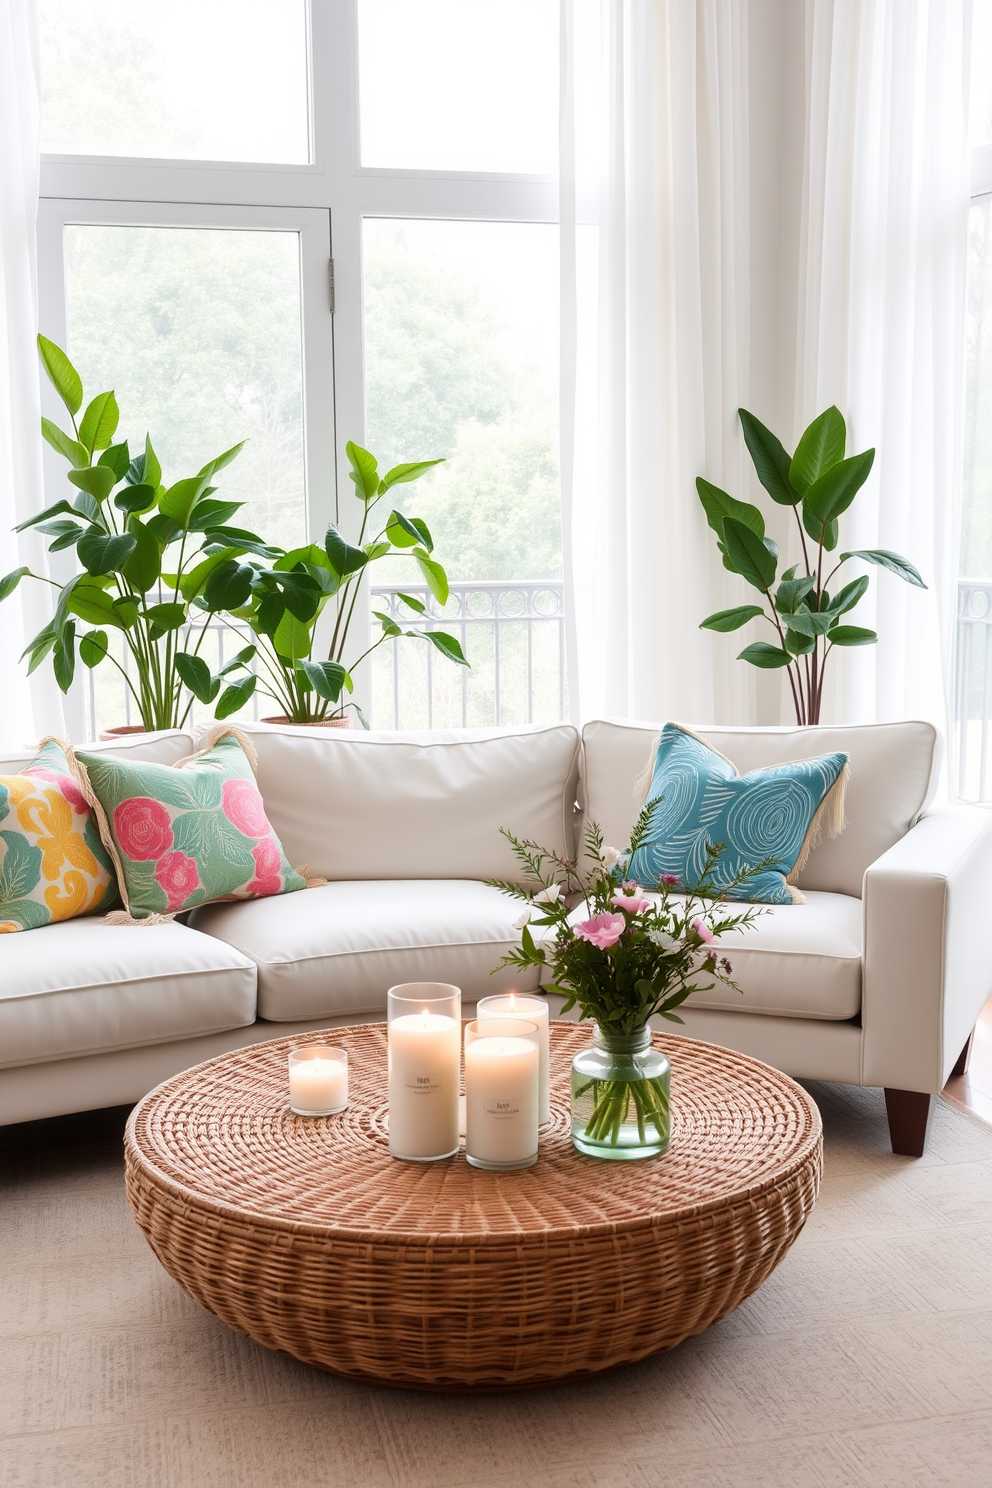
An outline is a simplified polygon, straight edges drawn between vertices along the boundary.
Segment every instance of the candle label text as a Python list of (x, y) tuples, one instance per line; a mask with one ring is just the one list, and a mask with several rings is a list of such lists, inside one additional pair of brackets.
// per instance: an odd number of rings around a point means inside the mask
[(430, 1095), (439, 1092), (441, 1088), (440, 1076), (436, 1074), (416, 1075), (406, 1074), (405, 1079), (405, 1088), (414, 1093), (424, 1095)]
[(520, 1106), (512, 1101), (504, 1101), (486, 1098), (484, 1104), (485, 1116), (498, 1120), (504, 1120), (511, 1119), (520, 1115)]

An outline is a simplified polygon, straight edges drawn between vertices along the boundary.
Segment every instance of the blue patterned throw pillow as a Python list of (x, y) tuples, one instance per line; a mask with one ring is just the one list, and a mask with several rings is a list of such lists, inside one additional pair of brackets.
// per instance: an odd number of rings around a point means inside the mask
[[(687, 890), (701, 887), (710, 846), (724, 845), (704, 887), (728, 899), (775, 904), (804, 903), (804, 898), (790, 880), (798, 875), (825, 824), (832, 837), (842, 831), (848, 756), (840, 752), (740, 774), (732, 763), (689, 730), (668, 722), (660, 735), (646, 800), (659, 800), (648, 835), (623, 867), (624, 876), (650, 888), (665, 874)], [(760, 872), (749, 873), (758, 864), (765, 865)]]

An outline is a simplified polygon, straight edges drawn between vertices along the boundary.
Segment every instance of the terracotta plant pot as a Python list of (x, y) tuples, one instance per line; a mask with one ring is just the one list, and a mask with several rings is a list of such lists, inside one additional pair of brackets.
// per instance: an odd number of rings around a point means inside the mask
[(264, 717), (259, 720), (265, 724), (284, 725), (307, 728), (342, 728), (347, 729), (351, 727), (351, 721), (347, 716), (326, 719), (321, 721), (304, 724), (297, 724), (287, 716), (275, 716)]
[(128, 724), (101, 730), (99, 737), (100, 741), (105, 742), (121, 737), (148, 732), (143, 724)]

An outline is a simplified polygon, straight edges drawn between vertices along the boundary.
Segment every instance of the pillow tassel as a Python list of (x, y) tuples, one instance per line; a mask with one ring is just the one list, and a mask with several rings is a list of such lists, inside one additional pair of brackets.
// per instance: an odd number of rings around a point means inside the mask
[(805, 868), (812, 850), (819, 844), (824, 826), (831, 840), (839, 836), (846, 826), (846, 795), (850, 772), (850, 764), (846, 762), (839, 775), (822, 800), (810, 824), (795, 864), (786, 880), (787, 886), (794, 886), (795, 881)]
[(639, 813), (646, 803), (654, 771), (657, 754), (661, 738), (659, 733), (653, 738), (648, 756), (642, 769), (635, 778), (633, 793), (634, 803)]
[[(126, 878), (123, 866), (112, 831), (102, 804), (97, 796), (85, 767), (77, 758), (73, 748), (70, 744), (66, 749), (66, 757), (72, 774), (82, 794), (94, 813), (102, 843), (113, 864), (117, 879), (118, 892), (125, 907), (123, 911), (112, 911), (111, 914), (127, 914), (128, 922), (137, 923), (131, 920)], [(105, 919), (110, 922), (110, 915)]]
[(257, 753), (251, 737), (233, 725), (220, 724), (208, 732), (200, 749), (193, 754), (186, 757), (177, 762), (175, 768), (182, 768), (199, 760), (211, 752), (219, 740), (226, 736), (231, 736), (238, 742), (251, 768), (253, 774), (257, 779), (258, 767)]
[(318, 876), (311, 876), (309, 871), (310, 865), (307, 863), (294, 869), (300, 877), (304, 879), (306, 888), (313, 888), (327, 885), (328, 881), (326, 877)]

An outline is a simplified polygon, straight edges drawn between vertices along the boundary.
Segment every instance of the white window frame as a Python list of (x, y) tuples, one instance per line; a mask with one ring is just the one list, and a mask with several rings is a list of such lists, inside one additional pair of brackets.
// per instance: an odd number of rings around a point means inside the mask
[[(533, 175), (368, 168), (360, 165), (357, 0), (309, 0), (312, 164), (279, 165), (52, 155), (42, 156), (39, 238), (40, 329), (65, 345), (66, 319), (61, 227), (65, 223), (88, 222), (271, 229), (293, 225), (301, 232), (307, 516), (311, 535), (319, 539), (328, 521), (335, 521), (347, 537), (356, 537), (361, 513), (351, 493), (344, 447), (348, 438), (363, 442), (366, 427), (362, 250), (362, 228), (365, 217), (555, 224), (558, 220), (558, 190), (555, 178)], [(330, 319), (326, 257), (319, 263), (317, 217), (322, 219), (334, 265), (334, 314)], [(82, 737), (82, 691), (78, 684), (67, 709), (69, 726)], [(45, 471), (58, 499), (65, 471), (54, 458)], [(368, 606), (358, 606), (355, 622), (366, 627), (366, 641), (356, 634), (359, 650), (367, 644)], [(368, 706), (367, 677), (356, 678), (356, 701)]]

